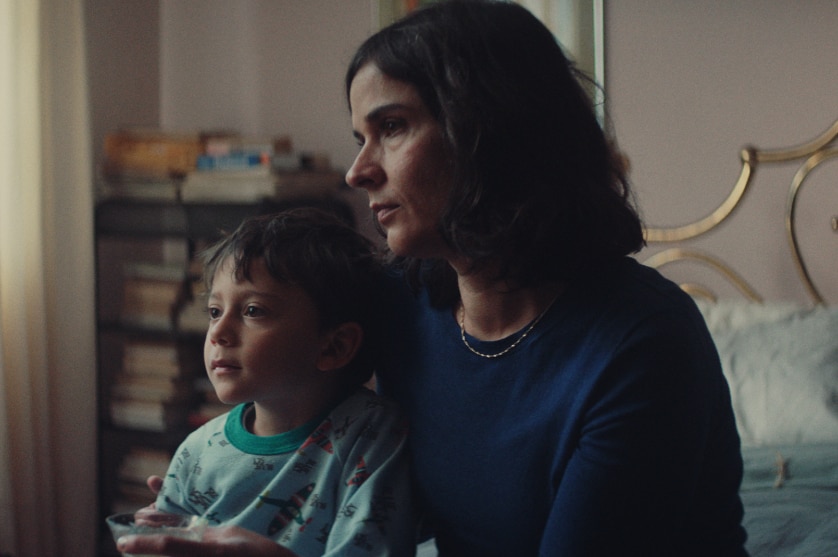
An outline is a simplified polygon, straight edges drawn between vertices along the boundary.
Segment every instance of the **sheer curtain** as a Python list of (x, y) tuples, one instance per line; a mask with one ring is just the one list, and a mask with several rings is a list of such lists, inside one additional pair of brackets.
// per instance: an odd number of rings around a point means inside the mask
[(95, 554), (96, 509), (95, 476), (95, 397), (94, 266), (92, 235), (92, 194), (84, 48), (83, 0), (0, 0), (0, 551), (17, 557), (88, 556)]
[[(541, 19), (554, 33), (568, 54), (575, 62), (578, 68), (584, 72), (598, 84), (603, 87), (605, 83), (604, 68), (604, 0), (515, 0)], [(601, 91), (595, 89), (592, 93), (599, 108), (601, 118), (603, 109), (601, 105), (603, 100)]]

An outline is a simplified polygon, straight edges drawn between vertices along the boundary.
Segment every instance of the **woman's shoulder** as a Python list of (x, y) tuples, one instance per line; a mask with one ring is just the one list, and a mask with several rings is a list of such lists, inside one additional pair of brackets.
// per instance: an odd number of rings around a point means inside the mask
[(617, 261), (607, 268), (577, 280), (571, 289), (575, 297), (585, 300), (585, 304), (592, 307), (603, 307), (611, 313), (626, 313), (640, 316), (651, 313), (669, 312), (694, 314), (695, 306), (693, 300), (676, 284), (660, 274), (657, 270), (644, 265), (629, 256)]
[(680, 287), (664, 277), (656, 270), (643, 265), (632, 258), (627, 257), (600, 273), (575, 282), (568, 289), (563, 297), (561, 320), (569, 327), (597, 337), (605, 336), (613, 342), (628, 335), (644, 334), (662, 337), (700, 334), (707, 327), (694, 301)]

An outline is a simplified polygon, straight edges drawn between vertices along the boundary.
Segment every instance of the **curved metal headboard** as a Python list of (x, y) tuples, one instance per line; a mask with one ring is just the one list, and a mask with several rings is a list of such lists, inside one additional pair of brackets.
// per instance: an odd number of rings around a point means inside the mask
[[(795, 266), (810, 297), (817, 304), (825, 304), (824, 299), (816, 287), (800, 252), (796, 230), (796, 212), (798, 196), (804, 181), (815, 168), (827, 160), (838, 157), (838, 119), (826, 131), (809, 142), (787, 149), (760, 150), (752, 146), (744, 147), (740, 153), (742, 168), (740, 175), (729, 195), (712, 213), (692, 223), (676, 227), (645, 227), (645, 236), (648, 243), (674, 243), (697, 237), (713, 229), (729, 217), (740, 205), (753, 180), (757, 168), (760, 163), (775, 163), (802, 160), (801, 164), (792, 181), (787, 198), (785, 219), (786, 233)], [(644, 263), (654, 267), (681, 260), (694, 260), (709, 266), (721, 274), (748, 298), (760, 302), (761, 298), (749, 284), (716, 256), (692, 250), (670, 248), (648, 258)], [(701, 295), (712, 297), (711, 293), (697, 285), (681, 285), (688, 291), (692, 290)], [(831, 223), (833, 230), (838, 231), (838, 216), (834, 216)]]

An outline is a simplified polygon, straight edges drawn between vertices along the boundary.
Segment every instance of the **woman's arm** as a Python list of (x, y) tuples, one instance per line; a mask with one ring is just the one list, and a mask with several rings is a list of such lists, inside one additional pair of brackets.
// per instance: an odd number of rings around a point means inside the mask
[(661, 323), (627, 340), (603, 377), (597, 397), (587, 412), (576, 450), (566, 465), (542, 539), (541, 555), (624, 555), (628, 556), (701, 555), (732, 555), (742, 533), (739, 523), (741, 510), (737, 495), (741, 471), (738, 440), (726, 388), (713, 351), (677, 322), (659, 319)]
[(129, 535), (119, 539), (117, 545), (118, 550), (124, 553), (158, 555), (172, 557), (297, 557), (294, 553), (268, 538), (242, 528), (233, 526), (207, 527), (202, 539), (197, 541), (164, 535)]
[[(148, 554), (175, 557), (297, 557), (294, 553), (270, 539), (241, 528), (229, 526), (227, 527), (208, 527), (200, 541), (189, 540), (165, 535), (130, 535), (120, 538), (117, 543), (117, 548), (120, 552), (132, 554)], [(159, 476), (150, 476), (146, 483), (155, 497), (160, 491), (164, 480)], [(156, 503), (137, 511), (137, 515), (156, 512)]]

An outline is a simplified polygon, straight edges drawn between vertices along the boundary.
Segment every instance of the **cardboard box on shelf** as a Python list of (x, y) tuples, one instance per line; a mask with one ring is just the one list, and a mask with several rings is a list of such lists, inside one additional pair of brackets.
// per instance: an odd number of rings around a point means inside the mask
[(195, 168), (197, 159), (203, 150), (199, 134), (182, 134), (165, 132), (157, 130), (137, 130), (129, 129), (111, 132), (105, 136), (103, 173), (107, 179), (134, 179), (138, 180), (167, 179), (173, 176), (182, 176)]

